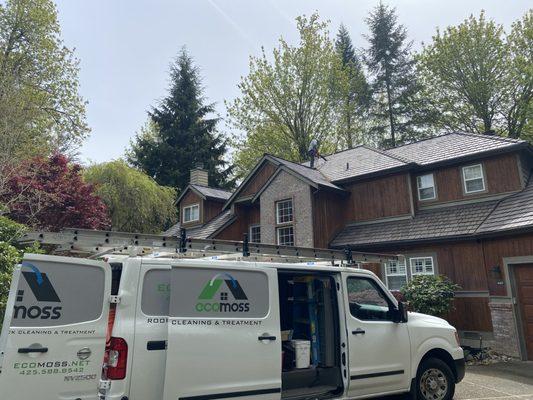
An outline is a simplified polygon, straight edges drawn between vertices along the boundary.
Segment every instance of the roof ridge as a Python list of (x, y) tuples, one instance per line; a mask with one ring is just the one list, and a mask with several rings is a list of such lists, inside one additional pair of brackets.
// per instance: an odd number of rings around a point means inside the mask
[(526, 142), (523, 140), (500, 136), (495, 134), (493, 135), (483, 134), (471, 132), (460, 131), (456, 131), (452, 133), (454, 133), (465, 136), (480, 137), (487, 138), (496, 140), (501, 141), (513, 143), (521, 143)]
[(189, 183), (190, 186), (204, 188), (215, 190), (223, 191), (231, 193), (232, 191), (228, 189), (221, 188), (212, 186), (208, 186), (197, 184), (195, 184)]
[(385, 151), (380, 149), (365, 145), (363, 145), (363, 147), (369, 150), (373, 151), (377, 153), (397, 160), (405, 164), (417, 164), (414, 161), (402, 156), (391, 154), (389, 154)]

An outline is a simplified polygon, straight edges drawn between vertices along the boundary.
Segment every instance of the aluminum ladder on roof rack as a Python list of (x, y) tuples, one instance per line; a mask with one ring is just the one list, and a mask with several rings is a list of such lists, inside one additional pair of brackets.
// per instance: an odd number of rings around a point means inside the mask
[(132, 233), (69, 228), (58, 232), (27, 232), (17, 241), (22, 242), (38, 242), (44, 245), (56, 246), (55, 251), (88, 254), (92, 258), (108, 254), (147, 255), (154, 255), (159, 252), (169, 257), (205, 257), (209, 255), (239, 254), (244, 258), (258, 259), (265, 258), (269, 261), (276, 259), (282, 259), (288, 261), (318, 260), (351, 264), (360, 263), (381, 263), (391, 260), (398, 260), (404, 257), (399, 255), (376, 253), (356, 252), (349, 249), (342, 250), (286, 246), (249, 242), (246, 233), (243, 241), (237, 241), (213, 239), (201, 239), (186, 237), (186, 231), (182, 230), (179, 237), (154, 234)]

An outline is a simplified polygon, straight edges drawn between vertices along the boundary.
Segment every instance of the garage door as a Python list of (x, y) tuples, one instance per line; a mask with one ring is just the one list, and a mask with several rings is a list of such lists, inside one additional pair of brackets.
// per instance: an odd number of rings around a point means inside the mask
[(520, 307), (524, 332), (524, 336), (527, 348), (528, 359), (533, 361), (533, 264), (525, 264), (516, 268), (516, 272), (517, 288)]

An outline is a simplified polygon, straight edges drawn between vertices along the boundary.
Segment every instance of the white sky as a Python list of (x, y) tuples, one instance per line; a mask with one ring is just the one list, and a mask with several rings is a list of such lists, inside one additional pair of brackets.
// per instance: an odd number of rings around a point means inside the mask
[[(130, 140), (147, 118), (146, 111), (167, 93), (168, 81), (168, 65), (184, 44), (202, 71), (207, 99), (216, 103), (218, 114), (225, 116), (224, 99), (231, 99), (239, 95), (236, 85), (242, 76), (247, 74), (250, 54), (258, 55), (262, 45), (268, 50), (276, 46), (278, 38), (282, 36), (292, 42), (297, 40), (294, 17), (318, 11), (322, 18), (331, 21), (331, 35), (335, 34), (341, 21), (347, 26), (356, 47), (363, 47), (366, 43), (362, 35), (366, 33), (365, 16), (379, 1), (358, 0), (149, 0), (58, 0), (59, 17), (62, 28), (62, 36), (67, 46), (76, 48), (76, 55), (81, 61), (80, 68), (81, 94), (89, 101), (87, 115), (92, 134), (81, 149), (80, 162), (101, 162), (121, 157)], [(417, 49), (422, 41), (429, 42), (436, 28), (457, 24), (471, 14), (478, 15), (483, 8), (488, 16), (507, 27), (533, 6), (533, 0), (389, 0), (384, 3), (397, 7), (400, 22), (405, 25)], [(222, 122), (218, 128), (227, 129)]]

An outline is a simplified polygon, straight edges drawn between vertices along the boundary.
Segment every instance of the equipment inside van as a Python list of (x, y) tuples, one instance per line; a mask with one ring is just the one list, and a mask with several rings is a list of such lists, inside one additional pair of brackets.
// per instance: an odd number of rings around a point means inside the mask
[(57, 233), (40, 232), (28, 234), (21, 240), (39, 242), (71, 257), (27, 254), (15, 269), (0, 342), (0, 392), (8, 398), (26, 399), (183, 400), (251, 399), (294, 400), (372, 397), (409, 391), (426, 400), (451, 400), (455, 385), (464, 375), (463, 353), (457, 341), (455, 329), (441, 319), (414, 313), (407, 314), (405, 306), (397, 302), (373, 273), (360, 268), (365, 262), (384, 263), (402, 256), (280, 246), (233, 241), (190, 239), (183, 233), (178, 237), (71, 229)]

